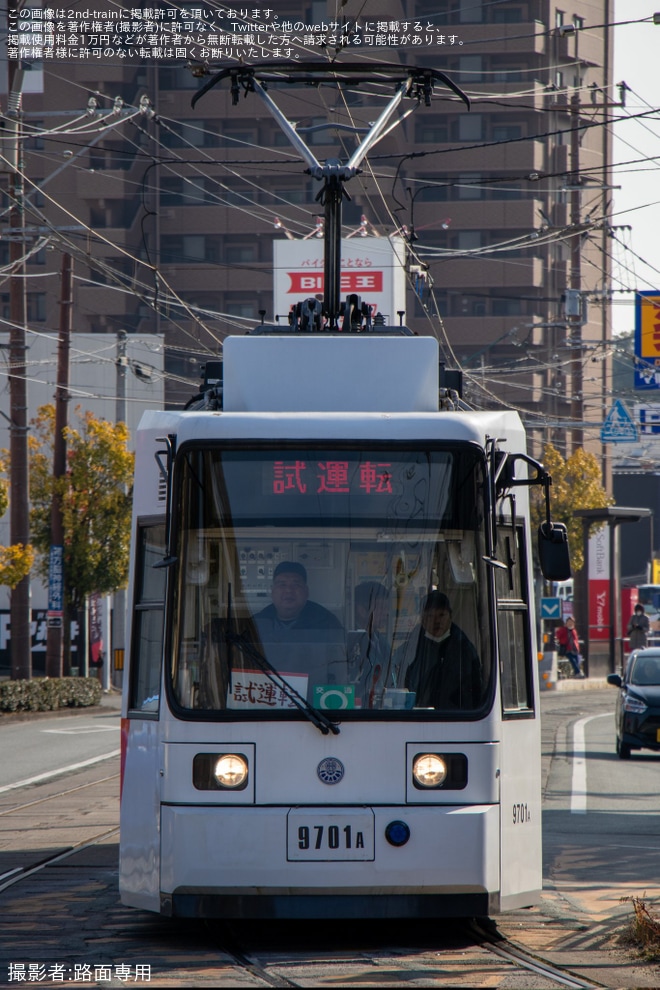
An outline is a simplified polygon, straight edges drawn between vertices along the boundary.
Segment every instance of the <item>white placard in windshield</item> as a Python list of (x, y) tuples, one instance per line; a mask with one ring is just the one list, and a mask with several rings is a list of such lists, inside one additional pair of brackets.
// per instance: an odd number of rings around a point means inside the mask
[[(274, 710), (293, 709), (297, 707), (284, 690), (271, 680), (264, 672), (256, 670), (233, 671), (227, 699), (227, 708), (237, 710)], [(308, 675), (281, 673), (278, 675), (294, 690), (305, 699), (307, 695)]]

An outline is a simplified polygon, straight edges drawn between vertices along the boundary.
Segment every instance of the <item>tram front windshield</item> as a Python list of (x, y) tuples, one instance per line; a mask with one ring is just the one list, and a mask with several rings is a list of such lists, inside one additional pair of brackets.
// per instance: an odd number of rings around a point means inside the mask
[(484, 565), (484, 471), (481, 451), (466, 445), (430, 450), (408, 445), (383, 449), (240, 449), (194, 446), (180, 452), (173, 516), (177, 562), (173, 599), (171, 688), (176, 706), (209, 718), (299, 717), (302, 705), (351, 719), (398, 717), (474, 718), (489, 698), (491, 667), (487, 578)]

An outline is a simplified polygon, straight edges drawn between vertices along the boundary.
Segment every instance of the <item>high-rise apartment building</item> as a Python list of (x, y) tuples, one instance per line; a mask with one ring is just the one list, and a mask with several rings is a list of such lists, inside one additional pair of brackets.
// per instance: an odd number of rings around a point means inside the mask
[[(361, 174), (348, 182), (343, 217), (345, 235), (363, 228), (382, 237), (403, 230), (410, 244), (406, 323), (416, 332), (438, 336), (448, 362), (464, 368), (468, 393), (475, 404), (511, 403), (522, 411), (537, 440), (551, 439), (566, 452), (584, 441), (597, 451), (604, 406), (609, 405), (605, 342), (609, 337), (607, 220), (611, 129), (619, 93), (612, 87), (611, 0), (363, 0), (346, 0), (339, 13), (348, 43), (338, 53), (313, 32), (311, 45), (292, 41), (293, 56), (363, 61), (374, 69), (374, 81), (344, 88), (272, 86), (269, 91), (319, 158), (348, 157), (356, 139), (352, 128), (368, 128), (393, 92), (376, 74), (379, 60), (429, 66), (446, 73), (471, 98), (470, 112), (451, 90), (437, 86), (429, 106), (405, 100), (399, 115), (405, 119), (374, 148)], [(113, 334), (119, 331), (165, 334), (169, 402), (188, 399), (200, 367), (227, 334), (272, 318), (273, 238), (312, 236), (323, 210), (315, 198), (320, 190), (257, 95), (241, 93), (236, 106), (226, 83), (207, 93), (192, 111), (191, 98), (204, 82), (177, 60), (112, 62), (96, 59), (44, 63), (44, 92), (24, 96), (25, 166), (28, 178), (27, 247), (39, 247), (28, 259), (28, 321), (51, 329), (57, 326), (59, 251), (66, 246), (76, 256), (75, 330)], [(289, 0), (275, 9), (280, 20), (326, 23), (334, 17), (334, 4), (314, 3), (305, 11)], [(234, 12), (248, 24), (253, 8)]]

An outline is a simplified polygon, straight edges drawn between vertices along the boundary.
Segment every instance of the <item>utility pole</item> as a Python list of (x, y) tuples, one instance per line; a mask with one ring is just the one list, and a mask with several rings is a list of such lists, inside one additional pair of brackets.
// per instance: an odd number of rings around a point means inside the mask
[[(114, 595), (113, 633), (112, 640), (114, 662), (114, 671), (120, 670), (123, 679), (125, 644), (126, 590), (122, 588), (116, 591)], [(116, 423), (126, 422), (126, 400), (127, 334), (125, 330), (119, 330), (117, 336), (116, 385)]]
[[(579, 91), (571, 97), (569, 112), (572, 120), (569, 163), (570, 211), (570, 223), (572, 231), (569, 288), (566, 293), (566, 304), (565, 309), (567, 333), (566, 343), (571, 354), (571, 418), (574, 424), (580, 424), (584, 421), (583, 372), (582, 364), (583, 342), (582, 328), (585, 322), (584, 294), (582, 288), (582, 257), (583, 237), (589, 226), (581, 221), (581, 199), (584, 186), (580, 171), (580, 112), (584, 109), (619, 107), (618, 103), (603, 102), (585, 107), (580, 103)], [(574, 425), (571, 430), (573, 452), (582, 446), (584, 441), (583, 426)], [(603, 191), (616, 188), (605, 181), (602, 186), (594, 187)], [(605, 316), (601, 320), (603, 339), (605, 339)], [(609, 158), (604, 152), (604, 165), (607, 170)], [(587, 189), (594, 190), (592, 185)]]
[[(24, 68), (22, 64), (8, 61), (8, 94), (7, 115), (10, 123), (9, 158), (11, 165), (9, 172), (9, 191), (10, 205), (9, 218), (10, 236), (9, 253), (11, 272), (9, 283), (10, 311), (9, 385), (10, 393), (10, 544), (26, 547), (29, 543), (29, 483), (27, 438), (28, 414), (26, 372), (26, 281), (25, 276), (24, 203), (21, 104)], [(11, 672), (13, 679), (30, 679), (32, 671), (31, 644), (30, 579), (28, 574), (11, 590), (10, 619)]]
[[(567, 341), (572, 358), (571, 375), (571, 418), (574, 424), (584, 420), (582, 393), (583, 384), (582, 363), (582, 330), (583, 318), (581, 266), (582, 233), (581, 224), (581, 199), (579, 161), (580, 141), (580, 95), (577, 89), (571, 99), (572, 122), (570, 152), (570, 224), (574, 232), (571, 243), (570, 288), (570, 305), (568, 294), (566, 310), (567, 326)], [(583, 445), (583, 430), (574, 426), (571, 431), (573, 452)]]
[[(57, 490), (53, 496), (51, 507), (51, 545), (50, 549), (46, 660), (46, 676), (51, 677), (61, 677), (63, 670), (63, 624), (68, 625), (71, 620), (64, 608), (64, 541), (61, 500)], [(55, 398), (55, 417), (53, 471), (55, 484), (66, 473), (66, 447), (65, 432), (68, 422), (70, 337), (72, 326), (72, 314), (73, 264), (71, 256), (66, 252), (62, 258), (57, 384)], [(66, 642), (70, 643), (70, 635), (65, 635)]]

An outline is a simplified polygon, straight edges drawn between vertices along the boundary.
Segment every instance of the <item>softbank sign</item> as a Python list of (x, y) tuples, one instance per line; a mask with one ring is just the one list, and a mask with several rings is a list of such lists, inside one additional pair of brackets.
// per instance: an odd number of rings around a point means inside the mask
[[(356, 294), (370, 307), (373, 316), (381, 312), (388, 324), (399, 324), (398, 311), (405, 311), (405, 247), (401, 238), (356, 237), (341, 240), (340, 303), (347, 295)], [(274, 312), (284, 327), (291, 307), (309, 297), (324, 297), (324, 272), (323, 239), (311, 238), (307, 240), (274, 240)]]
[(610, 635), (610, 554), (609, 527), (606, 526), (590, 537), (588, 558), (589, 592), (589, 637), (593, 640), (608, 640)]

